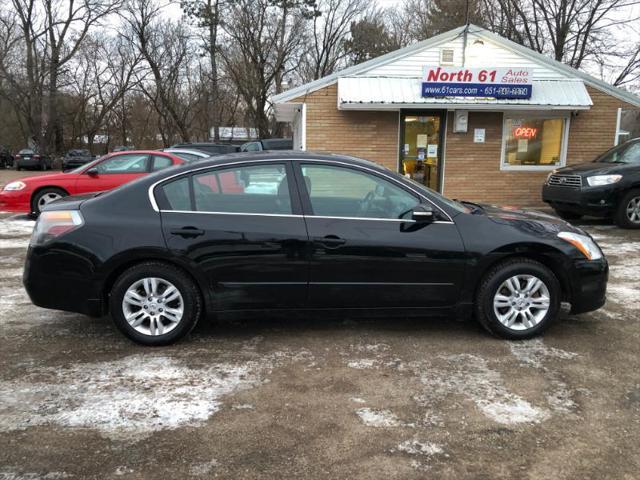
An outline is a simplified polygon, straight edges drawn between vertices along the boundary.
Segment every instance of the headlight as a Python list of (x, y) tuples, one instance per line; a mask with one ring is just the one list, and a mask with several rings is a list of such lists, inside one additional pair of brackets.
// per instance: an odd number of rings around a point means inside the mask
[(20, 181), (15, 181), (7, 184), (4, 188), (5, 191), (17, 191), (22, 190), (26, 188), (26, 184), (24, 182)]
[(622, 175), (598, 175), (594, 176), (587, 177), (587, 181), (590, 186), (600, 186), (612, 184), (618, 182), (622, 177)]
[(588, 236), (570, 232), (558, 232), (558, 237), (572, 244), (583, 254), (590, 260), (596, 260), (602, 258), (602, 252), (596, 243)]

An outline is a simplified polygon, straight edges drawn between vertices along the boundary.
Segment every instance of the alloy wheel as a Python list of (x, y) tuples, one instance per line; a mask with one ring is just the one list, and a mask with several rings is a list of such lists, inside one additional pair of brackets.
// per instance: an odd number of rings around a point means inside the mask
[(183, 317), (184, 311), (184, 301), (181, 293), (173, 284), (161, 278), (149, 277), (134, 282), (126, 291), (122, 303), (124, 317), (131, 327), (141, 334), (155, 336), (167, 334), (177, 327)]
[(542, 280), (533, 275), (525, 274), (520, 274), (511, 277), (504, 281), (497, 290), (493, 300), (494, 312), (498, 320), (506, 327), (512, 330), (521, 331), (533, 328), (541, 322), (549, 311), (551, 300), (549, 290)]
[(37, 204), (39, 213), (47, 204), (48, 204), (52, 202), (61, 198), (62, 198), (62, 195), (58, 193), (53, 192), (49, 192), (41, 196), (38, 200), (38, 204)]
[(632, 223), (636, 224), (640, 224), (640, 196), (638, 197), (631, 198), (627, 205), (626, 210), (627, 217)]

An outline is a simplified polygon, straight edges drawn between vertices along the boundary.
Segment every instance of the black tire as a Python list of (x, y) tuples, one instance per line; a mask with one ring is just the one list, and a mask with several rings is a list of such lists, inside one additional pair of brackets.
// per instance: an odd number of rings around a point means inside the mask
[[(477, 320), (492, 334), (503, 338), (514, 340), (531, 338), (544, 332), (556, 319), (561, 305), (561, 287), (556, 277), (551, 270), (539, 262), (526, 258), (513, 258), (500, 263), (491, 269), (484, 277), (477, 292), (475, 302), (475, 312)], [(515, 330), (504, 325), (499, 321), (494, 310), (494, 297), (503, 282), (516, 275), (532, 275), (543, 281), (548, 290), (550, 298), (548, 311), (540, 321), (534, 327), (523, 330)]]
[(16, 170), (19, 171), (23, 170), (22, 169), (22, 167), (18, 166), (16, 166)]
[(636, 229), (640, 228), (640, 217), (637, 216), (640, 212), (636, 212), (635, 221), (630, 218), (627, 211), (632, 201), (640, 201), (640, 189), (633, 189), (622, 196), (616, 209), (614, 216), (614, 221), (620, 228), (631, 229)]
[(584, 216), (581, 214), (579, 214), (571, 212), (560, 210), (555, 210), (555, 212), (559, 217), (564, 219), (567, 220), (578, 220), (582, 218)]
[(68, 196), (67, 192), (61, 189), (53, 187), (49, 187), (38, 191), (32, 198), (31, 204), (32, 212), (36, 216), (41, 213), (41, 209), (40, 205), (42, 198), (48, 195), (52, 194), (56, 194), (62, 197)]
[[(161, 346), (171, 344), (186, 336), (195, 327), (201, 316), (203, 311), (200, 291), (192, 279), (182, 270), (174, 266), (159, 262), (146, 262), (134, 266), (125, 271), (115, 282), (109, 295), (109, 307), (112, 318), (116, 326), (123, 334), (136, 343), (149, 346)], [(183, 304), (183, 315), (175, 328), (165, 334), (155, 335), (145, 334), (138, 331), (126, 320), (123, 308), (123, 300), (126, 292), (135, 282), (150, 277), (159, 278), (169, 282), (175, 286), (182, 296)]]

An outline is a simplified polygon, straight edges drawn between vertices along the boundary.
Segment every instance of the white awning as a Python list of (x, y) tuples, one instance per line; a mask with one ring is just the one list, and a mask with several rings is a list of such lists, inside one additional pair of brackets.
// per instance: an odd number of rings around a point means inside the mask
[(396, 110), (402, 108), (450, 108), (476, 110), (576, 110), (589, 109), (593, 104), (584, 84), (580, 79), (532, 81), (532, 95), (530, 99), (504, 99), (469, 97), (456, 97), (422, 98), (421, 93), (421, 79), (394, 77), (359, 77), (344, 77), (338, 79), (338, 108), (342, 110)]

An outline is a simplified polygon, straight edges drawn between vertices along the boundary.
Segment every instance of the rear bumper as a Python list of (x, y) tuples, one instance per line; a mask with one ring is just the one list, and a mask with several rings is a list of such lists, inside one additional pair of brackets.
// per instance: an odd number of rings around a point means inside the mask
[(27, 160), (23, 159), (18, 159), (20, 160), (16, 160), (16, 167), (25, 168), (31, 168), (38, 167), (42, 165), (48, 163), (43, 159), (31, 159)]
[(82, 260), (70, 252), (53, 248), (46, 250), (30, 247), (28, 252), (23, 275), (23, 283), (27, 293), (34, 304), (43, 308), (80, 313), (95, 317), (103, 315), (103, 301), (99, 294), (99, 290), (90, 279), (94, 278), (94, 273), (91, 263)]
[(608, 263), (604, 257), (602, 259), (594, 261), (582, 260), (576, 261), (574, 270), (572, 273), (571, 314), (578, 314), (596, 310), (604, 305), (606, 300), (606, 289), (609, 270)]
[(617, 195), (616, 189), (609, 186), (576, 188), (544, 185), (542, 191), (542, 199), (556, 210), (585, 215), (600, 217), (609, 216), (613, 211), (616, 205)]

